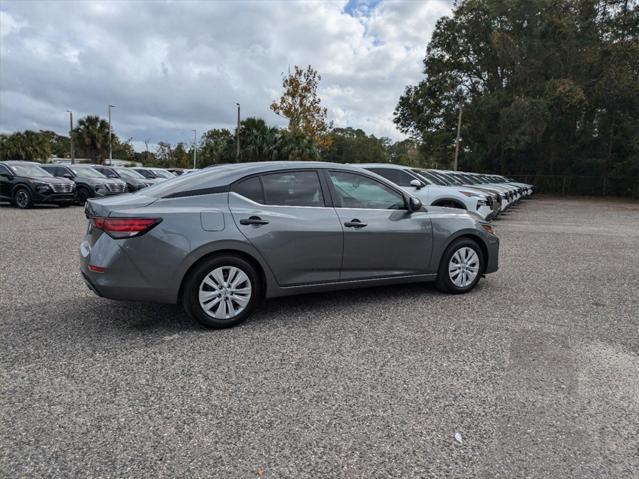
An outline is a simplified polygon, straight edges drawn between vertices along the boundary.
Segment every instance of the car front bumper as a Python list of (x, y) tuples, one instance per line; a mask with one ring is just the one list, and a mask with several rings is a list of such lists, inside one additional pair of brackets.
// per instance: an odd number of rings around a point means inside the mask
[(488, 255), (486, 266), (484, 273), (487, 274), (492, 273), (497, 271), (499, 266), (499, 239), (496, 235), (488, 234), (485, 242)]
[(34, 203), (39, 204), (52, 204), (69, 203), (73, 203), (76, 198), (75, 191), (71, 192), (67, 192), (61, 193), (56, 192), (48, 193), (34, 192), (32, 198)]

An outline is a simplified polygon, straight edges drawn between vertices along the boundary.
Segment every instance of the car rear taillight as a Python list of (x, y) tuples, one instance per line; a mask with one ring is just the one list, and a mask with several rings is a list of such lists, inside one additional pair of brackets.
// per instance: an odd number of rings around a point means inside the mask
[(139, 236), (144, 234), (161, 222), (162, 218), (126, 218), (92, 217), (91, 222), (92, 226), (103, 231), (115, 239), (121, 239)]

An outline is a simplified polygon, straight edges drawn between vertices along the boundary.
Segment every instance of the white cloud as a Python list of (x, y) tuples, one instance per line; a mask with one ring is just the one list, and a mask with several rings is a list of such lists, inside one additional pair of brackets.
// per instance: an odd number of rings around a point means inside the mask
[(116, 104), (113, 117), (114, 130), (123, 138), (133, 138), (137, 147), (147, 138), (156, 141), (190, 141), (193, 127), (201, 131), (216, 127), (234, 127), (236, 100), (242, 104), (242, 116), (259, 116), (276, 125), (285, 123), (267, 108), (280, 93), (281, 76), (295, 65), (313, 65), (322, 75), (320, 94), (335, 125), (357, 127), (381, 137), (402, 138), (392, 123), (393, 111), (404, 88), (420, 79), (425, 48), (438, 18), (451, 12), (448, 0), (434, 0), (421, 2), (276, 2), (36, 2), (3, 2), (0, 14), (0, 130), (51, 129), (64, 133), (67, 128), (67, 109), (74, 110), (76, 117), (88, 114), (106, 115), (106, 104)]

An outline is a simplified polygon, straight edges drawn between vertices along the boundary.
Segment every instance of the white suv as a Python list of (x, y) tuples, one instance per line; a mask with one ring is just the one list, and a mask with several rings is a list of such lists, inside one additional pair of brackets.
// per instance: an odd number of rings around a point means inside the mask
[(439, 185), (426, 177), (417, 169), (405, 166), (382, 163), (369, 163), (355, 165), (377, 174), (394, 183), (401, 188), (420, 199), (424, 205), (440, 206), (465, 209), (476, 213), (483, 219), (492, 219), (499, 211), (498, 205), (490, 193), (469, 187), (460, 187)]

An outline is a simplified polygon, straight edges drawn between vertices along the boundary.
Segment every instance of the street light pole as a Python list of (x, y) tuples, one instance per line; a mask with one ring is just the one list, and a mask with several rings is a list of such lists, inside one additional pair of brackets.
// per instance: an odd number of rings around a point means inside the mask
[(240, 141), (239, 137), (240, 129), (240, 104), (236, 102), (237, 108), (237, 118), (236, 139), (236, 162), (239, 162), (240, 154)]
[(193, 129), (194, 136), (193, 151), (193, 169), (196, 169), (197, 155), (197, 136), (196, 129)]
[(147, 139), (143, 142), (145, 142), (146, 152), (145, 156), (145, 160), (148, 164), (149, 151), (148, 144), (149, 146), (150, 139)]
[(113, 164), (112, 163), (112, 136), (111, 115), (111, 109), (115, 107), (116, 106), (108, 104), (108, 112), (109, 132), (109, 165)]
[(457, 129), (455, 148), (455, 152), (453, 170), (456, 171), (458, 170), (458, 159), (460, 139), (460, 132), (462, 120), (463, 106), (463, 97), (460, 97), (459, 107), (459, 111)]
[(73, 141), (73, 115), (71, 110), (66, 110), (69, 114), (70, 118), (70, 128), (69, 132), (70, 144), (70, 148), (71, 164), (74, 164), (75, 162), (74, 139)]

